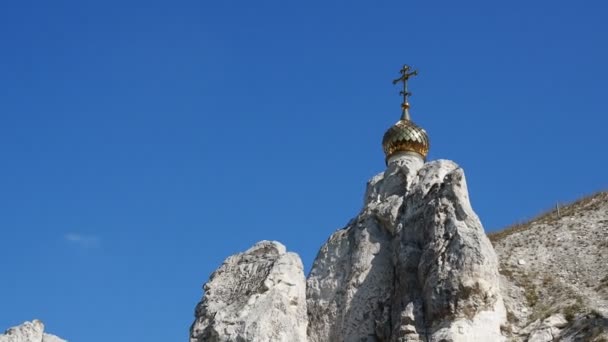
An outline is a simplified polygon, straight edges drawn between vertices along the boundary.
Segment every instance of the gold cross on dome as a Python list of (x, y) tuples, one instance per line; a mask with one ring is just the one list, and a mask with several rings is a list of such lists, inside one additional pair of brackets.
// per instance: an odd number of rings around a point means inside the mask
[(404, 65), (400, 71), (402, 77), (396, 78), (398, 79), (393, 80), (393, 84), (396, 84), (402, 81), (403, 85), (403, 89), (399, 94), (403, 96), (402, 111), (402, 120), (410, 120), (409, 113), (408, 109), (409, 109), (408, 97), (411, 95), (411, 92), (408, 92), (407, 87), (407, 83), (410, 77), (418, 75), (418, 70), (412, 70), (409, 65)]

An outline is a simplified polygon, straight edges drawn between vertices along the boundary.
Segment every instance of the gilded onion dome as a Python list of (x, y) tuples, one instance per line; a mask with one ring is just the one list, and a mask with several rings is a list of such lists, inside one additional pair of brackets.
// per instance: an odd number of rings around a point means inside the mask
[(425, 160), (429, 150), (429, 139), (426, 131), (415, 124), (410, 120), (400, 120), (388, 129), (384, 135), (382, 143), (384, 152), (387, 160), (396, 153), (401, 152), (415, 152), (422, 156)]
[(413, 123), (410, 119), (408, 97), (411, 93), (407, 92), (407, 82), (410, 77), (417, 75), (417, 71), (410, 72), (410, 67), (406, 65), (401, 70), (401, 77), (392, 82), (395, 84), (403, 81), (403, 91), (399, 94), (403, 95), (402, 114), (400, 120), (387, 130), (383, 138), (382, 144), (386, 159), (387, 165), (390, 158), (400, 152), (413, 152), (419, 155), (425, 160), (429, 150), (429, 138), (425, 130)]

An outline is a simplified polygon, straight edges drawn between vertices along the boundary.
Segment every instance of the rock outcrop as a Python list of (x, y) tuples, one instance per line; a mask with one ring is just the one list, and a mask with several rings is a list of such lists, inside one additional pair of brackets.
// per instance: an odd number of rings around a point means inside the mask
[(403, 158), (391, 164), (385, 172), (375, 177), (369, 182), (363, 210), (345, 228), (334, 233), (319, 252), (307, 281), (307, 297), (309, 324), (308, 333), (310, 342), (339, 341), (499, 341), (503, 339), (499, 328), (505, 320), (504, 305), (499, 291), (498, 262), (492, 247), (470, 205), (463, 171), (453, 162), (441, 160), (424, 164), (416, 158)]
[(306, 342), (306, 328), (307, 324), (305, 290), (305, 280), (302, 263), (298, 254), (287, 252), (284, 246), (276, 242), (262, 241), (243, 253), (229, 257), (211, 276), (209, 281), (204, 285), (205, 294), (195, 311), (195, 320), (190, 330), (190, 342), (222, 342), (235, 341), (266, 342), (270, 341), (285, 342)]
[(500, 259), (501, 287), (508, 314), (508, 322), (505, 331), (511, 341), (608, 341), (608, 193), (603, 192), (582, 199), (566, 206), (562, 205), (525, 223), (517, 224), (505, 230), (490, 235)]
[(39, 320), (34, 320), (31, 322), (25, 322), (18, 326), (8, 329), (5, 333), (0, 335), (0, 342), (67, 342), (54, 335), (48, 334), (44, 332), (44, 324)]
[(418, 156), (406, 155), (391, 160), (386, 171), (369, 180), (363, 210), (346, 227), (335, 232), (320, 249), (305, 285), (300, 259), (278, 243), (262, 242), (243, 253), (228, 258), (205, 286), (205, 296), (196, 309), (196, 318), (191, 330), (190, 342), (241, 341), (304, 341), (317, 342), (384, 341), (388, 342), (423, 341), (427, 342), (502, 341), (501, 326), (507, 319), (499, 287), (498, 261), (491, 244), (470, 204), (463, 170), (451, 161), (441, 160), (425, 163)]

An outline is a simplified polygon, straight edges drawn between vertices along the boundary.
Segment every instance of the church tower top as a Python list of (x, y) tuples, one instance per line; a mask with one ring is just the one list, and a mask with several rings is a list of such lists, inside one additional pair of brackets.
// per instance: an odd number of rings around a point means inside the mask
[(393, 84), (402, 83), (404, 88), (399, 92), (403, 97), (403, 101), (401, 105), (402, 112), (400, 120), (387, 130), (384, 135), (382, 143), (387, 165), (388, 165), (392, 157), (401, 154), (413, 154), (418, 156), (423, 160), (427, 158), (429, 147), (429, 139), (425, 130), (412, 122), (409, 111), (410, 105), (407, 98), (412, 94), (408, 90), (408, 82), (411, 77), (418, 75), (418, 71), (413, 69), (408, 65), (404, 65), (400, 71), (401, 76), (393, 81)]

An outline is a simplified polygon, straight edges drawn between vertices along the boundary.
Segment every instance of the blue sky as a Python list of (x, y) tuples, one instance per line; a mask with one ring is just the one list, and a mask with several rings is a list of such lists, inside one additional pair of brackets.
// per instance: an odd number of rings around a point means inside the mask
[(302, 256), (307, 270), (322, 243), (360, 210), (366, 180), (385, 169), (380, 143), (383, 132), (399, 118), (399, 89), (391, 84), (403, 62), (417, 66), (420, 75), (410, 83), (413, 120), (428, 130), (432, 141), (429, 159), (450, 158), (465, 168), (472, 202), (488, 232), (531, 217), (550, 207), (607, 188), (606, 128), (608, 5), (602, 1), (440, 1), (324, 1), (23, 1), (0, 2), (0, 270), (0, 330), (32, 318), (42, 318), (50, 331), (72, 341), (185, 341), (203, 283), (224, 258), (262, 239), (277, 239)]

